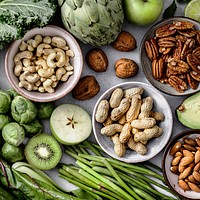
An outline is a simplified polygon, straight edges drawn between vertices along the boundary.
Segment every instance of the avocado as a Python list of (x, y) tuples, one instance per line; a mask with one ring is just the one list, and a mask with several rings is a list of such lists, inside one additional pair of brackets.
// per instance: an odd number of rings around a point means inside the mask
[(183, 125), (192, 129), (200, 129), (200, 92), (198, 92), (193, 95), (189, 97), (188, 97), (180, 104), (176, 110), (176, 114), (178, 119)]

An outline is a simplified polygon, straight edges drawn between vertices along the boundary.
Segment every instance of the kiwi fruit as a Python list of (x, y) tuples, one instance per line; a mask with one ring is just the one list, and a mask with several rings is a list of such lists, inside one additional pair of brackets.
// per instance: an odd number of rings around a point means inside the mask
[(30, 139), (28, 141), (25, 147), (25, 156), (29, 164), (38, 169), (43, 170), (49, 170), (53, 168), (58, 164), (61, 159), (62, 155), (62, 151), (60, 146), (56, 139), (52, 136), (48, 134), (44, 133), (42, 133), (34, 136)]

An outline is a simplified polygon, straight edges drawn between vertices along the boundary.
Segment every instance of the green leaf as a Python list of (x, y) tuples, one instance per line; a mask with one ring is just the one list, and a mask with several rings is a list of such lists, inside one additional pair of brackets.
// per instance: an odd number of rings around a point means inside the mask
[(177, 6), (175, 0), (173, 0), (172, 4), (167, 8), (166, 9), (163, 14), (163, 18), (166, 19), (174, 16), (175, 12), (177, 8)]

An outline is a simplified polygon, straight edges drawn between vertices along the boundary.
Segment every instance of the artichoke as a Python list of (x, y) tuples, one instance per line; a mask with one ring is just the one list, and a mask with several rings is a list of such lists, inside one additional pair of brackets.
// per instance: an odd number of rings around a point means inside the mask
[(66, 29), (73, 35), (78, 39), (84, 43), (89, 44), (96, 46), (100, 46), (112, 43), (116, 38), (120, 32), (124, 19), (124, 15), (122, 7), (122, 0), (67, 0), (61, 1), (63, 0), (58, 0), (58, 2), (61, 7), (61, 15), (62, 21)]

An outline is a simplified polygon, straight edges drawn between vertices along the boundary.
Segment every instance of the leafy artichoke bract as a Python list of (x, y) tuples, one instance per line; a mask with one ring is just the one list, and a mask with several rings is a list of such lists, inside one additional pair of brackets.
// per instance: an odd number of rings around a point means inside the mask
[(61, 7), (61, 15), (63, 23), (65, 27), (68, 31), (82, 42), (96, 46), (100, 46), (112, 43), (116, 38), (121, 30), (121, 27), (124, 19), (124, 15), (122, 7), (122, 0), (71, 0), (59, 1), (58, 2)]
[(13, 117), (15, 121), (19, 122), (20, 124), (23, 123), (29, 123), (34, 120), (37, 114), (37, 109), (35, 105), (29, 100), (21, 96), (17, 96), (12, 100), (11, 105), (11, 111), (12, 117)]

